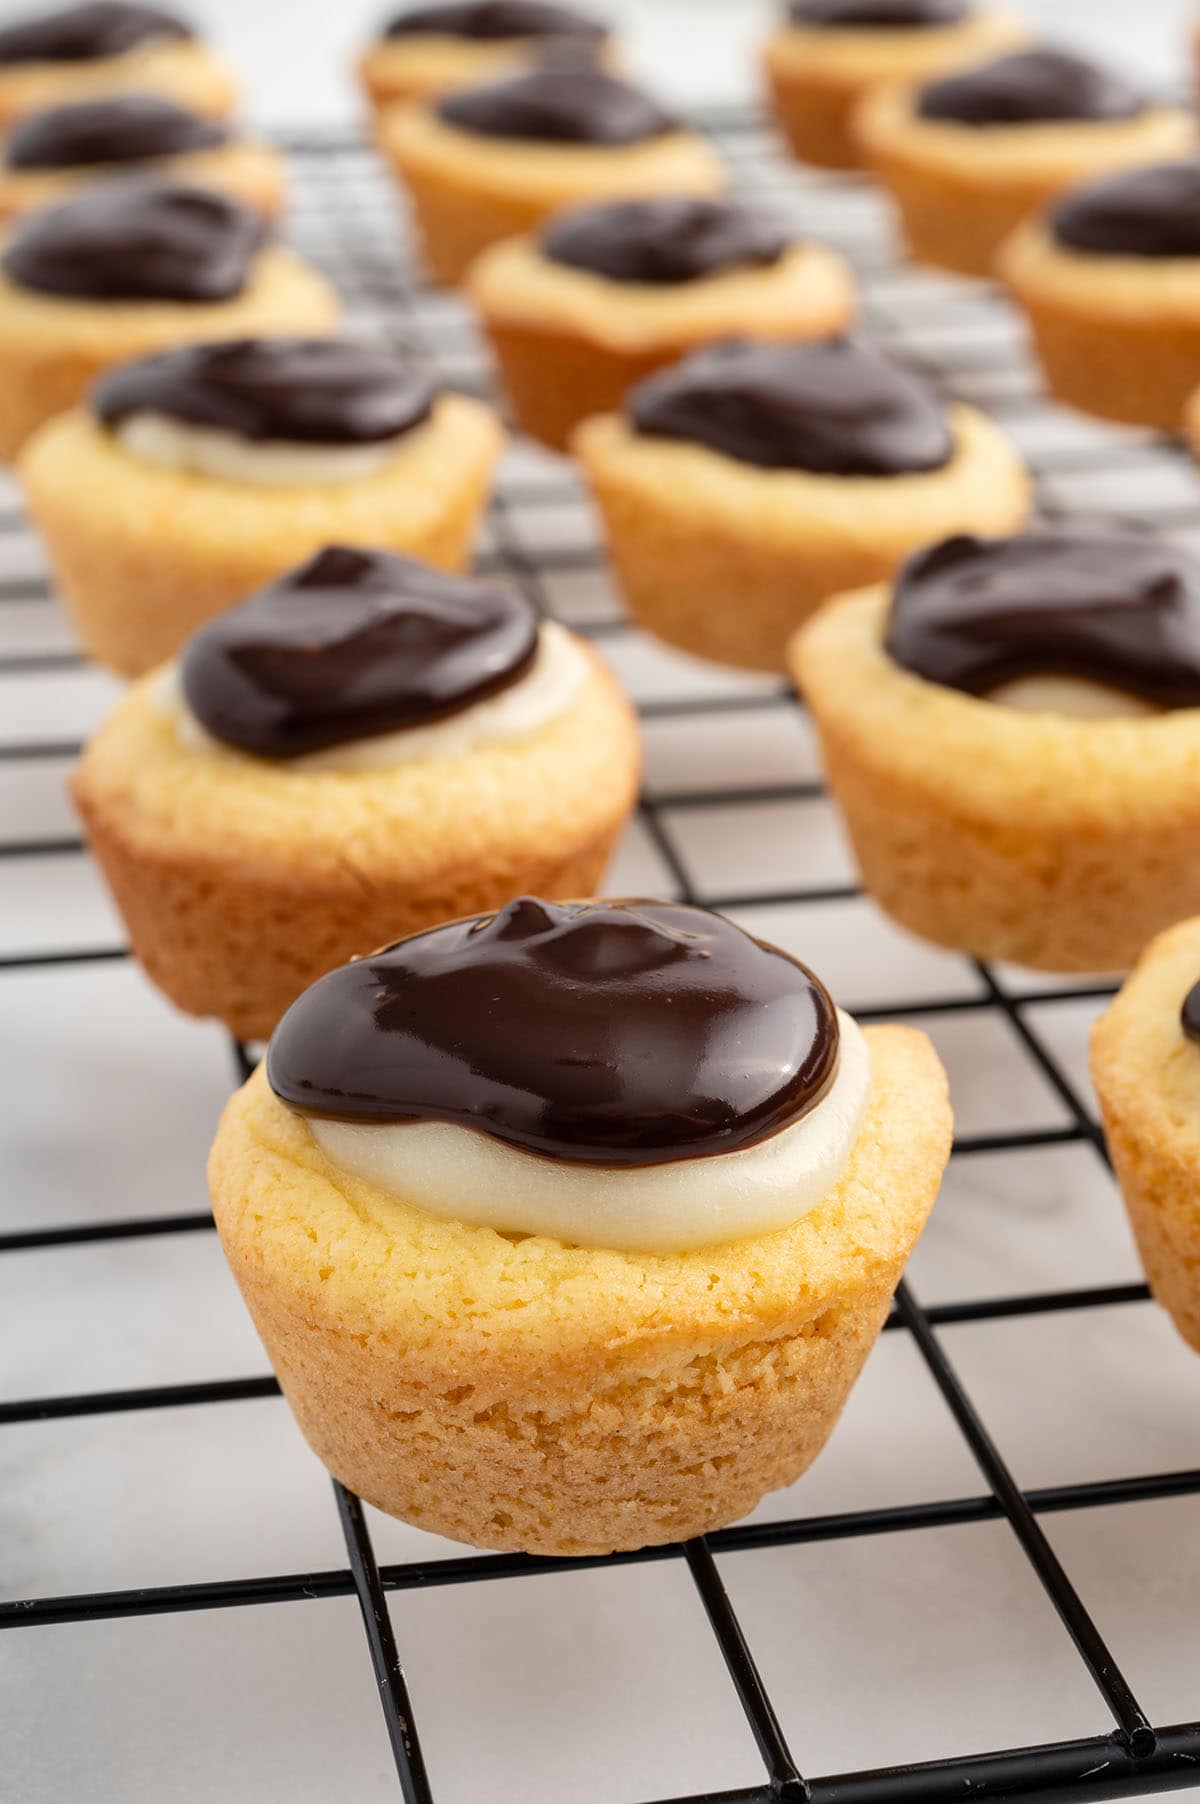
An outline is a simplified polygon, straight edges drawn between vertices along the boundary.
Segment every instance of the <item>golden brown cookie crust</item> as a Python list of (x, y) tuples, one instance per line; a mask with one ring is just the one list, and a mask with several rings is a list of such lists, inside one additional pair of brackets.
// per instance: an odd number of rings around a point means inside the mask
[(1021, 44), (1028, 34), (1017, 19), (999, 11), (984, 11), (954, 25), (922, 29), (826, 29), (790, 22), (768, 39), (763, 51), (763, 68), (772, 111), (797, 159), (829, 168), (850, 169), (862, 167), (862, 157), (853, 126), (854, 110), (864, 95), (880, 84), (919, 80)]
[(400, 552), (451, 571), (467, 568), (504, 435), (492, 411), (468, 396), (440, 396), (430, 419), (407, 434), (385, 469), (360, 481), (323, 486), (265, 487), (161, 469), (133, 457), (83, 407), (50, 422), (31, 440), (18, 466), (31, 514), (43, 538), (54, 576), (80, 639), (93, 657), (126, 675), (139, 675), (173, 654), (194, 629), (330, 543), (360, 544)]
[(843, 1178), (817, 1207), (789, 1229), (670, 1257), (623, 1254), (441, 1221), (338, 1172), (322, 1155), (305, 1122), (278, 1103), (259, 1071), (227, 1106), (208, 1167), (215, 1211), (226, 1254), (297, 1419), (318, 1458), (369, 1502), (426, 1529), (479, 1546), (561, 1555), (599, 1553), (686, 1538), (746, 1514), (766, 1490), (793, 1482), (823, 1447), (886, 1314), (892, 1293), (932, 1205), (948, 1155), (951, 1125), (944, 1072), (925, 1036), (903, 1028), (866, 1028), (873, 1075), (868, 1110)]
[(234, 112), (238, 99), (238, 85), (228, 65), (203, 44), (192, 41), (154, 43), (124, 55), (71, 64), (56, 62), (11, 65), (0, 71), (0, 128), (6, 129), (20, 117), (54, 107), (120, 92), (147, 92), (164, 96), (195, 112), (224, 119)]
[(915, 89), (895, 85), (868, 94), (856, 111), (854, 125), (866, 162), (888, 186), (913, 257), (967, 274), (990, 275), (1000, 246), (1022, 221), (1070, 186), (1108, 171), (1188, 154), (1196, 145), (1195, 121), (1182, 109), (1156, 108), (1127, 121), (1053, 123), (979, 129), (922, 117), (915, 111)]
[(589, 649), (590, 676), (571, 708), (525, 739), (482, 747), (456, 757), (376, 770), (301, 772), (271, 761), (184, 745), (153, 674), (137, 684), (91, 740), (71, 784), (95, 854), (128, 927), (133, 950), (155, 982), (186, 1012), (219, 1017), (240, 1038), (265, 1038), (289, 1003), (321, 974), (379, 945), (454, 918), (498, 907), (526, 890), (561, 897), (593, 892), (636, 798), (640, 758), (636, 719), (608, 670)]
[(334, 330), (341, 310), (336, 293), (325, 277), (289, 250), (273, 245), (261, 252), (245, 291), (229, 301), (214, 303), (78, 300), (20, 288), (0, 272), (0, 460), (12, 462), (39, 425), (76, 405), (96, 376), (112, 364), (185, 342), (221, 339), (283, 331), (321, 335)]
[(634, 384), (696, 347), (730, 336), (788, 339), (828, 336), (848, 328), (857, 312), (853, 278), (843, 258), (813, 243), (794, 246), (775, 266), (742, 268), (683, 284), (624, 284), (550, 261), (529, 236), (494, 245), (471, 266), (467, 293), (482, 318), (515, 418), (528, 434), (563, 450), (574, 427), (592, 414), (613, 411)]
[(892, 478), (843, 478), (763, 469), (738, 463), (705, 447), (641, 435), (620, 415), (601, 416), (584, 423), (572, 441), (600, 507), (610, 553), (630, 608), (640, 624), (681, 649), (746, 668), (783, 671), (789, 636), (831, 594), (887, 575), (915, 548), (956, 531), (1003, 534), (1017, 529), (1027, 516), (1031, 489), (1023, 465), (1006, 438), (981, 414), (960, 405), (948, 413), (956, 450), (943, 470)]
[(428, 105), (413, 103), (387, 108), (380, 121), (380, 149), (407, 190), (433, 274), (440, 282), (460, 282), (477, 256), (497, 241), (528, 233), (557, 208), (590, 200), (631, 199), (659, 194), (712, 195), (727, 188), (727, 175), (715, 152), (701, 136), (682, 130), (628, 146), (565, 145), (489, 139), (448, 126)]
[(1090, 254), (1058, 244), (1042, 221), (1034, 219), (1019, 229), (1000, 251), (998, 273), (1026, 312), (1048, 388), (1058, 399), (1102, 417), (1178, 432), (1187, 402), (1200, 383), (1200, 258), (1151, 259)]
[(89, 185), (129, 172), (215, 189), (272, 219), (282, 213), (286, 198), (286, 166), (281, 153), (265, 142), (244, 139), (207, 150), (139, 161), (133, 164), (97, 165), (67, 169), (33, 170), (0, 167), (0, 224), (7, 224), (31, 212), (64, 201)]
[(985, 958), (1001, 958), (1047, 970), (1100, 972), (1128, 968), (1149, 937), (1183, 914), (1200, 910), (1200, 870), (1194, 852), (1200, 830), (1200, 710), (1179, 710), (1154, 717), (1090, 720), (1027, 713), (926, 681), (893, 663), (882, 644), (891, 591), (881, 587), (835, 599), (794, 639), (789, 662), (819, 729), (825, 767), (869, 892), (897, 921), (928, 940)]
[[(430, 99), (453, 89), (493, 80), (536, 64), (544, 51), (544, 40), (525, 38), (483, 41), (432, 33), (410, 34), (394, 40), (380, 40), (368, 46), (359, 59), (357, 67), (360, 84), (371, 107), (377, 110), (405, 101)], [(602, 48), (597, 59), (608, 68), (619, 69), (623, 59), (612, 45)]]
[(1200, 1353), (1200, 1047), (1183, 1036), (1179, 1019), (1183, 1000), (1200, 976), (1200, 920), (1191, 918), (1159, 936), (1146, 949), (1122, 991), (1094, 1026), (1090, 1062), (1113, 1160), (1150, 1285), (1158, 1302), (1167, 1309), (1184, 1339)]

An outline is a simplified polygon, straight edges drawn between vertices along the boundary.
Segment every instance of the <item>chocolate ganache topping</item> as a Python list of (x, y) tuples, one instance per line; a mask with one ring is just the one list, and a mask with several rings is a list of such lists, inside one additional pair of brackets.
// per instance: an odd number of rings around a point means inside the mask
[(62, 8), (48, 14), (0, 28), (0, 65), (48, 62), (81, 62), (124, 55), (151, 42), (190, 40), (193, 33), (177, 16), (154, 7), (105, 1)]
[(921, 88), (916, 107), (921, 116), (973, 127), (985, 127), (1069, 121), (1101, 122), (1128, 119), (1146, 111), (1146, 96), (1122, 76), (1075, 55), (1052, 49), (1033, 49), (1013, 53), (940, 78)]
[(1061, 201), (1051, 216), (1051, 231), (1057, 241), (1074, 249), (1106, 255), (1151, 258), (1200, 258), (1200, 158), (1130, 170), (1089, 184), (1074, 191)]
[(54, 108), (19, 121), (4, 145), (4, 160), (13, 170), (58, 169), (128, 162), (201, 151), (228, 143), (228, 131), (215, 121), (202, 118), (167, 99), (150, 94), (120, 95)]
[(678, 120), (642, 89), (618, 79), (586, 60), (549, 58), (535, 68), (504, 79), (450, 93), (441, 99), (437, 108), (440, 119), (459, 130), (494, 138), (614, 146), (630, 145), (678, 130)]
[(91, 299), (217, 302), (232, 298), (243, 290), (266, 233), (262, 220), (248, 209), (219, 194), (203, 189), (130, 177), (98, 185), (64, 203), (32, 213), (17, 224), (3, 257), (3, 268), (11, 280), (24, 287), (57, 295)]
[(451, 0), (447, 3), (410, 7), (391, 19), (381, 34), (386, 40), (411, 35), (449, 36), (479, 40), (506, 40), (534, 38), (599, 40), (607, 36), (607, 27), (599, 21), (566, 7), (535, 0)]
[(728, 341), (703, 350), (636, 386), (625, 402), (639, 433), (694, 442), (746, 464), (828, 475), (882, 477), (922, 472), (945, 466), (953, 453), (953, 439), (934, 396), (866, 339), (845, 337), (797, 344)]
[(523, 897), (499, 912), (434, 929), (342, 968), (312, 986), (285, 1015), (269, 1044), (267, 1078), (282, 1101), (307, 1113), (363, 1122), (442, 1121), (474, 1130), (525, 1151), (586, 1165), (644, 1166), (729, 1152), (758, 1143), (800, 1118), (820, 1100), (835, 1076), (840, 1040), (836, 1010), (822, 984), (803, 965), (705, 909), (654, 901), (552, 903)]
[(331, 546), (228, 613), (209, 622), (190, 638), (179, 660), (182, 692), (190, 712), (213, 737), (254, 755), (284, 759), (447, 718), (505, 689), (527, 672), (538, 649), (538, 622), (533, 610), (519, 594), (501, 586), (445, 575), (411, 559), (382, 552)]
[(1181, 1024), (1184, 1035), (1192, 1041), (1200, 1043), (1200, 982), (1197, 982), (1188, 993), (1182, 1006), (1181, 1015)]
[(968, 17), (970, 9), (967, 0), (794, 0), (789, 9), (789, 17), (794, 23), (806, 26), (837, 29), (896, 29), (944, 27), (960, 23)]
[(730, 200), (660, 197), (582, 207), (559, 216), (541, 233), (540, 248), (548, 260), (619, 282), (641, 284), (683, 284), (742, 266), (768, 266), (778, 263), (793, 240), (787, 229), (759, 210)]
[(980, 697), (1009, 681), (1033, 675), (1071, 676), (1105, 685), (1168, 709), (1200, 706), (1200, 565), (1180, 549), (1148, 535), (1102, 527), (1033, 531), (1000, 541), (959, 535), (915, 555), (903, 566), (894, 593), (884, 648), (900, 666), (930, 681)]
[(101, 377), (91, 396), (94, 413), (105, 425), (114, 426), (137, 414), (153, 414), (232, 433), (245, 440), (330, 445), (372, 444), (398, 437), (429, 418), (436, 394), (432, 384), (383, 347), (337, 338), (280, 337), (240, 339), (182, 346), (117, 366)]

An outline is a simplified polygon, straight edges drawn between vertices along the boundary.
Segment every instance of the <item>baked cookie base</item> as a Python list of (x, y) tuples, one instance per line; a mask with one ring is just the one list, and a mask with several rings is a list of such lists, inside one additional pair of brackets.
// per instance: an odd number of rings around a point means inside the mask
[(1159, 936), (1143, 954), (1127, 984), (1093, 1029), (1091, 1064), (1114, 1164), (1149, 1285), (1188, 1345), (1200, 1353), (1200, 1048), (1183, 1037), (1179, 1018), (1183, 999), (1200, 976), (1200, 921), (1192, 919)]
[(956, 531), (1003, 534), (1018, 529), (1029, 510), (1029, 482), (1019, 459), (996, 427), (968, 408), (955, 408), (949, 416), (957, 447), (946, 468), (914, 477), (848, 479), (757, 469), (691, 444), (640, 436), (618, 415), (599, 416), (581, 426), (572, 441), (600, 509), (611, 558), (631, 611), (640, 624), (667, 642), (700, 656), (752, 670), (783, 671), (791, 633), (833, 593), (890, 575), (912, 549)]
[(477, 137), (444, 125), (430, 107), (412, 104), (386, 109), (380, 122), (379, 147), (409, 197), (431, 274), (442, 283), (462, 282), (473, 261), (493, 243), (529, 232), (553, 211), (572, 202), (664, 194), (711, 195), (725, 190), (728, 177), (706, 140), (685, 130), (629, 146), (557, 145)]
[(328, 1469), (373, 1505), (428, 1530), (479, 1547), (561, 1556), (599, 1554), (688, 1538), (745, 1515), (767, 1490), (792, 1483), (824, 1447), (886, 1314), (893, 1291), (935, 1197), (950, 1145), (945, 1076), (926, 1038), (905, 1028), (867, 1028), (873, 1079), (867, 1114), (843, 1179), (811, 1214), (779, 1233), (672, 1257), (631, 1256), (440, 1221), (341, 1174), (323, 1158), (305, 1122), (277, 1102), (259, 1071), (227, 1106), (209, 1164), (210, 1186), (223, 1247), (303, 1434)]
[(497, 908), (524, 892), (564, 898), (595, 893), (636, 797), (639, 763), (637, 731), (629, 706), (597, 659), (591, 677), (569, 713), (526, 741), (488, 747), (449, 761), (367, 772), (294, 773), (266, 761), (183, 748), (173, 720), (155, 699), (156, 678), (146, 678), (118, 708), (86, 750), (70, 786), (90, 844), (124, 920), (133, 952), (151, 978), (179, 1008), (193, 1015), (218, 1018), (240, 1039), (266, 1039), (289, 1004), (318, 977), (359, 954), (444, 921)]
[(50, 422), (30, 443), (19, 464), (30, 512), (43, 538), (55, 580), (79, 638), (92, 657), (129, 677), (143, 674), (174, 654), (194, 630), (330, 543), (362, 544), (413, 556), (452, 572), (467, 567), (504, 439), (490, 409), (466, 396), (441, 396), (430, 421), (413, 430), (385, 470), (353, 484), (289, 488), (230, 483), (151, 467), (133, 458), (81, 408)]
[(1098, 972), (1126, 970), (1150, 937), (1183, 915), (1200, 911), (1200, 869), (1194, 853), (1200, 829), (1200, 795), (1193, 775), (1200, 752), (1200, 713), (1189, 709), (1153, 719), (1089, 721), (1028, 713), (970, 697), (915, 677), (890, 661), (881, 644), (890, 592), (878, 589), (835, 599), (792, 643), (790, 665), (818, 726), (825, 768), (868, 891), (895, 920), (927, 940), (986, 959), (1003, 959), (1047, 971)]
[(6, 224), (44, 207), (59, 204), (91, 185), (127, 174), (193, 184), (219, 191), (273, 220), (282, 213), (286, 199), (286, 166), (281, 153), (265, 142), (242, 140), (209, 150), (145, 160), (126, 165), (102, 165), (67, 170), (31, 171), (0, 168), (0, 224)]
[(158, 94), (202, 115), (225, 119), (233, 113), (239, 100), (238, 85), (229, 66), (201, 42), (187, 40), (152, 43), (123, 55), (76, 63), (46, 62), (9, 65), (0, 72), (0, 132), (6, 131), (20, 118), (47, 109), (128, 91)]

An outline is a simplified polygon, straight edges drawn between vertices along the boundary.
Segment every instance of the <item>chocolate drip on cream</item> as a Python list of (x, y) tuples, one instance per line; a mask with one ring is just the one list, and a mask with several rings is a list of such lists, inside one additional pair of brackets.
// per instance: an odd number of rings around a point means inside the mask
[(4, 161), (12, 170), (59, 169), (128, 162), (207, 150), (228, 143), (228, 131), (216, 122), (199, 116), (164, 98), (147, 93), (115, 96), (54, 108), (19, 121), (4, 145)]
[(789, 10), (790, 21), (803, 26), (837, 29), (896, 29), (944, 27), (960, 23), (969, 16), (970, 8), (966, 0), (792, 0)]
[(638, 284), (684, 284), (739, 267), (761, 267), (777, 264), (793, 241), (788, 231), (759, 210), (729, 200), (660, 197), (582, 207), (559, 216), (544, 229), (539, 245), (545, 257), (555, 263), (593, 273), (613, 281)]
[(1200, 257), (1200, 157), (1131, 170), (1096, 181), (1071, 192), (1053, 211), (1050, 224), (1053, 238), (1070, 248), (1103, 255), (1156, 259)]
[(320, 979), (287, 1013), (270, 1041), (268, 1082), (285, 1104), (313, 1114), (360, 1122), (442, 1121), (473, 1130), (523, 1150), (581, 1165), (646, 1166), (725, 1153), (756, 1144), (796, 1121), (819, 1102), (836, 1074), (839, 1043), (837, 1011), (819, 979), (798, 962), (703, 909), (655, 901), (551, 903), (524, 897), (494, 915), (454, 923), (404, 941)]
[(678, 130), (678, 120), (642, 89), (614, 77), (589, 62), (572, 56), (568, 59), (550, 58), (535, 68), (498, 81), (455, 91), (443, 97), (436, 107), (441, 120), (457, 129), (486, 137), (543, 142), (620, 146), (644, 141)]
[(1185, 1037), (1200, 1044), (1200, 982), (1197, 982), (1188, 993), (1184, 1000), (1181, 1011), (1181, 1025)]
[(406, 557), (332, 546), (192, 635), (180, 657), (182, 695), (192, 715), (216, 739), (254, 755), (285, 759), (450, 717), (510, 686), (528, 671), (538, 648), (538, 623), (531, 606), (517, 593), (501, 586), (445, 575)]
[(1036, 531), (997, 541), (957, 535), (909, 559), (897, 580), (884, 643), (888, 654), (904, 668), (932, 682), (980, 697), (1011, 681), (1030, 676), (1070, 676), (1132, 694), (1165, 709), (1200, 707), (1200, 565), (1178, 548), (1137, 532), (1075, 529)]
[(1075, 55), (1047, 48), (1013, 52), (989, 62), (941, 77), (921, 88), (916, 105), (920, 116), (972, 127), (1008, 126), (1063, 121), (1098, 122), (1128, 119), (1146, 111), (1146, 95), (1119, 74)]
[(731, 341), (707, 348), (637, 386), (625, 402), (638, 432), (699, 444), (745, 464), (828, 475), (882, 477), (917, 473), (943, 467), (953, 454), (953, 439), (934, 396), (866, 339), (846, 337), (796, 344)]
[(411, 35), (449, 36), (475, 40), (558, 39), (600, 40), (607, 36), (607, 27), (599, 21), (566, 7), (529, 0), (449, 0), (448, 4), (414, 5), (392, 18), (384, 28), (382, 38), (393, 39)]
[(228, 432), (250, 441), (335, 445), (367, 445), (397, 438), (429, 418), (436, 394), (431, 383), (383, 347), (335, 338), (270, 337), (241, 339), (183, 346), (117, 366), (102, 376), (92, 394), (92, 410), (105, 425), (113, 427), (138, 414), (160, 415), (192, 425)]
[(224, 196), (203, 189), (130, 177), (104, 183), (67, 202), (30, 214), (16, 226), (2, 260), (9, 279), (26, 288), (62, 296), (106, 300), (163, 300), (204, 303), (228, 300), (243, 291), (265, 235), (259, 216)]
[(190, 40), (194, 33), (177, 16), (154, 7), (102, 1), (62, 8), (41, 17), (33, 18), (0, 28), (0, 66), (46, 62), (81, 62), (121, 56), (153, 42)]

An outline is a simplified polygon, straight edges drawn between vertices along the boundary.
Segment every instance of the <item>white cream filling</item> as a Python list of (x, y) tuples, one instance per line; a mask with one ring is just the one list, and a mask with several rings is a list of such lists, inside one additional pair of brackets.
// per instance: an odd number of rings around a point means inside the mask
[(866, 1040), (854, 1020), (839, 1009), (840, 1055), (835, 1081), (820, 1102), (797, 1122), (754, 1146), (724, 1154), (635, 1169), (575, 1165), (527, 1153), (471, 1129), (444, 1123), (359, 1124), (310, 1117), (312, 1134), (333, 1165), (441, 1219), (461, 1221), (507, 1233), (548, 1236), (567, 1243), (639, 1253), (670, 1254), (767, 1233), (791, 1225), (817, 1206), (843, 1174), (859, 1129), (870, 1089), (870, 1057)]
[(1146, 718), (1160, 714), (1161, 709), (1137, 696), (1103, 684), (1076, 677), (1048, 675), (1032, 675), (1002, 684), (988, 693), (985, 699), (1004, 706), (1031, 713), (1050, 714), (1082, 719)]
[[(489, 745), (516, 741), (532, 736), (568, 710), (575, 701), (587, 677), (587, 660), (578, 642), (561, 624), (547, 620), (540, 625), (538, 650), (527, 673), (501, 692), (440, 721), (350, 741), (321, 751), (277, 762), (282, 770), (305, 772), (385, 770), (411, 763), (454, 759)], [(188, 709), (181, 692), (177, 666), (170, 665), (162, 672), (157, 688), (158, 705), (175, 720), (179, 742), (191, 749), (238, 758), (249, 755), (212, 737)]]
[(197, 425), (152, 412), (133, 413), (114, 427), (114, 434), (122, 449), (136, 460), (166, 470), (240, 484), (267, 487), (321, 486), (348, 484), (374, 476), (392, 463), (407, 435), (367, 444), (329, 445), (246, 439), (231, 431)]

